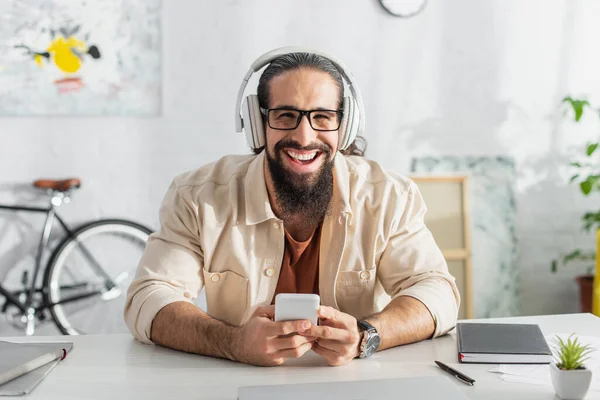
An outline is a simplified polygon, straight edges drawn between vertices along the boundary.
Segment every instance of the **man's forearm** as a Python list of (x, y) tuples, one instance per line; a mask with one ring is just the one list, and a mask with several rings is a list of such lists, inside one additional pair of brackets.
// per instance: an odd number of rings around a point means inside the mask
[(435, 330), (435, 324), (433, 318), (425, 305), (415, 298), (408, 296), (401, 296), (392, 300), (382, 312), (381, 312), (365, 319), (376, 328), (379, 333), (381, 341), (379, 351), (396, 346), (420, 341), (432, 337)]
[(209, 316), (193, 304), (185, 302), (176, 302), (167, 305), (158, 312), (153, 321), (151, 331), (151, 340), (155, 343), (167, 347), (192, 353), (196, 353), (208, 356), (235, 360), (234, 347), (238, 336), (237, 332), (238, 328), (228, 325)]

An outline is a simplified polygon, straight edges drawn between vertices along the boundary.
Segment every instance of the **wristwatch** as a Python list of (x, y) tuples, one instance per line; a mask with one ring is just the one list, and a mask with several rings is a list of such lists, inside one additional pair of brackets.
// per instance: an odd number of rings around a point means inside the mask
[(376, 353), (379, 347), (380, 343), (380, 337), (375, 327), (363, 320), (357, 321), (358, 327), (361, 332), (362, 338), (359, 349), (359, 358), (363, 359), (371, 356)]

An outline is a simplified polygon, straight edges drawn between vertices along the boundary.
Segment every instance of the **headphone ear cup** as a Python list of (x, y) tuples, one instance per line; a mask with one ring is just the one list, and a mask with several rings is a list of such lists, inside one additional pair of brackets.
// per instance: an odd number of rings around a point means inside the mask
[(345, 149), (344, 145), (347, 140), (348, 128), (348, 124), (350, 115), (350, 111), (349, 109), (350, 105), (348, 97), (344, 97), (343, 102), (343, 107), (342, 111), (343, 113), (341, 121), (339, 130), (338, 147), (339, 150), (343, 150)]
[(245, 99), (243, 105), (244, 128), (245, 134), (248, 144), (252, 149), (256, 149), (265, 146), (265, 139), (264, 126), (257, 95), (248, 95)]
[(256, 147), (254, 148), (259, 148), (264, 147), (266, 143), (265, 138), (265, 134), (263, 116), (261, 112), (260, 107), (259, 100), (257, 95), (249, 95), (250, 105), (250, 113), (253, 117), (253, 130)]
[(243, 128), (248, 145), (253, 149), (255, 148), (254, 136), (252, 126), (252, 118), (250, 117), (249, 106), (249, 102), (248, 97), (245, 97), (242, 106)]
[(349, 98), (350, 107), (349, 107), (351, 111), (349, 117), (349, 121), (348, 130), (346, 134), (346, 142), (344, 145), (344, 149), (347, 149), (354, 141), (358, 133), (360, 125), (360, 114), (358, 111), (358, 105), (354, 99), (355, 98)]

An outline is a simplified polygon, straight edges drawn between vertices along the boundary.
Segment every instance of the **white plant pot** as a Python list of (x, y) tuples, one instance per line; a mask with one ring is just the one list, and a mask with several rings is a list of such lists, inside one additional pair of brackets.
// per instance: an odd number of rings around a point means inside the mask
[(592, 371), (587, 369), (581, 370), (573, 370), (567, 371), (561, 370), (553, 363), (551, 363), (550, 370), (551, 378), (556, 395), (563, 400), (580, 400), (584, 398), (588, 391), (591, 381), (592, 375)]

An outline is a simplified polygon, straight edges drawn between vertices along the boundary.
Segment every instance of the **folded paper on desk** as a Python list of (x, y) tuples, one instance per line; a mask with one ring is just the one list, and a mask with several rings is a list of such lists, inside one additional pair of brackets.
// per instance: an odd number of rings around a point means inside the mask
[[(501, 380), (508, 382), (513, 382), (551, 386), (550, 368), (549, 365), (499, 365), (488, 371), (501, 374)], [(591, 370), (593, 377), (600, 375), (600, 337), (582, 336), (577, 336), (581, 344), (588, 345), (597, 351), (590, 353), (590, 357), (584, 365)], [(593, 379), (589, 390), (596, 391), (600, 391), (600, 379)], [(552, 339), (557, 335), (565, 339), (569, 338), (569, 334), (555, 334), (546, 336), (546, 340), (551, 343)], [(556, 353), (555, 348), (552, 352)]]
[(538, 325), (526, 324), (503, 324), (481, 323), (458, 323), (457, 328), (459, 361), (463, 363), (499, 363), (506, 364), (510, 363), (527, 364), (546, 364), (552, 362), (552, 354)]
[(23, 395), (29, 393), (46, 375), (60, 360), (65, 358), (67, 354), (73, 347), (73, 343), (17, 343), (0, 341), (0, 395), (7, 396)]

